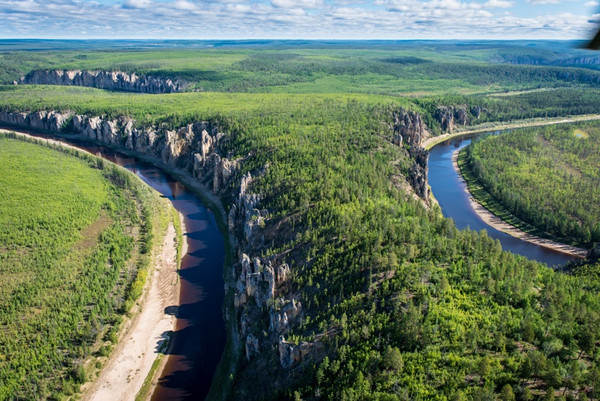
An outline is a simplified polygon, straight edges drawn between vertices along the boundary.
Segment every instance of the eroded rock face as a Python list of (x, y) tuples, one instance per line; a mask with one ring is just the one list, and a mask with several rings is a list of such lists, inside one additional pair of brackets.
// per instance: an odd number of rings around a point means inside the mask
[(303, 342), (297, 345), (290, 343), (286, 341), (284, 336), (279, 337), (278, 347), (281, 366), (288, 369), (296, 363), (301, 361), (311, 352), (313, 348), (313, 344), (309, 343)]
[(469, 122), (469, 115), (467, 111), (466, 106), (453, 106), (449, 107), (445, 106), (440, 106), (435, 110), (434, 116), (439, 122), (441, 126), (443, 132), (451, 132), (458, 126), (466, 126)]
[(276, 283), (277, 285), (281, 285), (286, 282), (287, 279), (290, 273), (290, 269), (288, 264), (287, 263), (283, 263), (276, 268), (276, 272), (277, 278)]
[(405, 143), (412, 147), (413, 146), (420, 146), (424, 138), (427, 134), (425, 127), (420, 114), (402, 109), (393, 113), (393, 121), (392, 128), (394, 132), (394, 143), (398, 145)]
[(413, 147), (410, 149), (410, 153), (415, 162), (409, 171), (409, 175), (407, 178), (410, 184), (413, 188), (416, 194), (428, 204), (430, 192), (427, 182), (427, 172), (428, 168), (427, 164), (428, 156), (428, 151), (419, 147)]
[[(226, 136), (209, 122), (201, 121), (172, 130), (163, 125), (156, 127), (149, 126), (137, 128), (134, 119), (123, 117), (111, 119), (103, 116), (93, 116), (79, 115), (72, 112), (39, 111), (27, 113), (0, 111), (0, 120), (13, 125), (38, 129), (54, 132), (65, 132), (81, 135), (89, 139), (110, 145), (117, 146), (155, 157), (167, 164), (184, 170), (210, 188), (217, 194), (225, 190), (235, 177), (239, 167), (239, 161), (227, 159), (219, 153), (219, 144)], [(244, 217), (258, 201), (258, 195), (243, 196)]]
[(41, 111), (30, 113), (21, 113), (0, 111), (0, 120), (9, 124), (39, 129), (47, 131), (58, 132), (62, 131), (65, 127), (68, 121), (74, 114), (70, 112), (62, 113), (54, 111)]
[[(421, 147), (422, 141), (430, 135), (419, 113), (401, 109), (392, 113), (393, 123), (389, 125), (393, 132), (393, 136), (392, 143), (399, 146), (408, 145), (408, 149), (410, 156), (414, 159), (414, 163), (411, 167), (406, 178), (416, 195), (424, 201), (428, 206), (429, 202), (429, 191), (427, 183), (427, 164), (428, 152)], [(454, 124), (454, 110), (449, 108), (439, 108), (438, 111), (443, 114), (443, 118), (451, 118), (451, 124)]]
[(254, 335), (250, 334), (249, 334), (246, 339), (246, 347), (245, 345), (246, 352), (246, 356), (247, 360), (250, 360), (255, 356), (259, 354), (259, 344), (258, 340)]
[(101, 89), (148, 93), (168, 93), (181, 92), (185, 90), (187, 86), (186, 84), (177, 80), (155, 76), (139, 76), (134, 73), (130, 74), (118, 71), (52, 70), (37, 70), (29, 73), (19, 81), (22, 84), (34, 84), (55, 85), (78, 86), (92, 87)]
[(284, 299), (280, 299), (279, 304), (285, 305), (278, 310), (276, 310), (273, 308), (270, 314), (270, 322), (269, 331), (279, 334), (283, 333), (287, 331), (289, 327), (289, 322), (293, 320), (300, 314), (301, 310), (301, 303), (293, 298), (291, 301), (287, 301)]
[(166, 163), (172, 166), (178, 166), (186, 163), (181, 163), (185, 157), (189, 154), (194, 141), (194, 133), (192, 125), (188, 125), (175, 131), (171, 131), (167, 130), (165, 133), (165, 143), (162, 147), (161, 154), (161, 159)]

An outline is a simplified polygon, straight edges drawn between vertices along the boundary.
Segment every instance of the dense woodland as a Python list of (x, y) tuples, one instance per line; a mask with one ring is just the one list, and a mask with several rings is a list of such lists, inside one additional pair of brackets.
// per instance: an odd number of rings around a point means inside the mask
[[(472, 94), (485, 94), (516, 90), (565, 87), (598, 87), (600, 80), (599, 61), (592, 53), (576, 48), (574, 43), (562, 42), (476, 42), (462, 43), (450, 41), (350, 42), (329, 43), (317, 42), (254, 41), (248, 44), (225, 41), (216, 44), (191, 42), (171, 46), (167, 43), (146, 43), (147, 49), (140, 49), (144, 42), (132, 44), (125, 41), (90, 43), (85, 48), (74, 42), (52, 43), (42, 41), (16, 44), (4, 40), (0, 45), (0, 84), (10, 85), (32, 70), (47, 69), (75, 69), (120, 71), (179, 79), (189, 83), (188, 91), (215, 92), (328, 93), (364, 93), (418, 97), (451, 93)], [(587, 63), (575, 64), (578, 59), (585, 59)], [(519, 62), (524, 58), (538, 62)], [(523, 64), (548, 64), (543, 66)]]
[(520, 130), (476, 142), (466, 149), (466, 166), (494, 199), (519, 218), (536, 227), (548, 235), (589, 248), (595, 243), (600, 242), (600, 125), (596, 123), (583, 124)]
[[(172, 55), (202, 66), (192, 73), (202, 75), (214, 69), (229, 74), (230, 65), (243, 73), (231, 81), (219, 74), (199, 89), (231, 91), (268, 90), (280, 93), (189, 93), (170, 95), (144, 95), (108, 92), (87, 88), (1, 86), (0, 108), (12, 110), (71, 110), (92, 115), (131, 116), (139, 125), (164, 123), (173, 128), (199, 119), (215, 123), (227, 136), (220, 150), (230, 158), (244, 160), (235, 178), (249, 172), (255, 177), (250, 190), (262, 196), (258, 207), (267, 211), (261, 248), (252, 250), (262, 257), (275, 257), (291, 266), (291, 277), (282, 295), (302, 301), (302, 315), (291, 323), (286, 340), (314, 344), (309, 357), (289, 370), (280, 367), (276, 338), (270, 338), (268, 311), (254, 317), (250, 329), (263, 345), (260, 355), (249, 361), (240, 357), (240, 368), (228, 384), (235, 399), (376, 400), (511, 400), (598, 399), (600, 395), (600, 352), (597, 346), (600, 318), (598, 266), (589, 265), (570, 275), (504, 251), (484, 232), (460, 231), (434, 207), (414, 198), (407, 182), (414, 160), (406, 146), (393, 144), (393, 116), (401, 109), (419, 112), (434, 135), (442, 132), (436, 113), (439, 106), (465, 108), (470, 125), (521, 119), (597, 112), (600, 101), (594, 70), (488, 65), (479, 57), (468, 66), (469, 76), (461, 76), (455, 59), (441, 64), (438, 49), (375, 49), (364, 57), (382, 60), (359, 62), (350, 56), (369, 52), (364, 49), (292, 49), (304, 56), (282, 55), (258, 57), (245, 51), (200, 51), (203, 64), (188, 53)], [(122, 67), (115, 58), (132, 59), (131, 65), (147, 66), (153, 54), (96, 53), (82, 58), (80, 66), (111, 65)], [(226, 208), (239, 192), (231, 188), (222, 195)], [(481, 80), (497, 77), (496, 86), (480, 88)], [(379, 94), (418, 93), (411, 98), (398, 98)], [(486, 60), (498, 53), (477, 47)], [(60, 64), (55, 58), (49, 66), (76, 65), (73, 60)], [(351, 86), (369, 94), (346, 94)], [(167, 70), (163, 56), (154, 69)], [(451, 47), (462, 58), (472, 52)], [(497, 93), (493, 95), (468, 96), (456, 92), (465, 93)], [(251, 80), (266, 79), (269, 88)], [(330, 60), (345, 52), (346, 60)], [(4, 58), (34, 56), (17, 53)], [(272, 86), (280, 78), (287, 86)], [(537, 90), (518, 94), (509, 90)]]
[(600, 302), (596, 294), (598, 281), (561, 274), (525, 258), (502, 252), (499, 244), (482, 233), (459, 231), (435, 209), (428, 210), (392, 182), (405, 174), (412, 161), (404, 149), (391, 144), (384, 124), (389, 111), (356, 103), (333, 104), (278, 115), (281, 122), (294, 115), (294, 124), (275, 124), (271, 118), (258, 117), (229, 128), (232, 136), (231, 150), (243, 154), (254, 149), (255, 155), (246, 167), (253, 171), (268, 163), (268, 172), (258, 178), (254, 190), (265, 195), (263, 206), (271, 213), (264, 232), (279, 228), (264, 252), (265, 256), (290, 252), (285, 260), (293, 266), (293, 280), (288, 291), (303, 302), (305, 314), (287, 338), (300, 343), (317, 341), (326, 347), (311, 361), (284, 374), (275, 355), (255, 360), (243, 369), (237, 383), (238, 398), (282, 397), (309, 399), (469, 399), (529, 399), (554, 394), (594, 398), (598, 379), (596, 340)]
[(167, 205), (130, 173), (98, 158), (66, 149), (56, 150), (40, 145), (10, 138), (3, 134), (0, 140), (0, 263), (0, 400), (59, 398), (78, 392), (80, 384), (86, 381), (89, 373), (101, 366), (117, 340), (123, 317), (140, 295), (145, 284), (154, 236), (162, 232), (169, 216)]

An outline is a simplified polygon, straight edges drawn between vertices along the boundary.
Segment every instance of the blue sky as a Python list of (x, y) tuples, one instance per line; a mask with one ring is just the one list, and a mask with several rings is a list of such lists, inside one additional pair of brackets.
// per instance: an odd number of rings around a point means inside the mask
[(586, 39), (600, 23), (600, 6), (596, 0), (530, 0), (522, 1), (498, 0), (221, 0), (0, 0), (0, 38), (57, 38), (80, 39), (90, 38), (213, 39), (269, 38), (334, 39)]

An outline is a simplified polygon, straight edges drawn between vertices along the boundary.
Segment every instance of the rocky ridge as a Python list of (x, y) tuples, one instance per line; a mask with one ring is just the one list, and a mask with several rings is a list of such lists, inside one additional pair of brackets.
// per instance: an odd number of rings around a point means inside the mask
[[(232, 275), (226, 278), (226, 286), (233, 294), (236, 316), (238, 338), (234, 340), (245, 352), (248, 362), (263, 352), (276, 348), (281, 366), (288, 369), (322, 348), (318, 336), (313, 343), (304, 342), (297, 344), (286, 341), (286, 334), (304, 318), (301, 299), (289, 292), (287, 283), (294, 270), (282, 254), (262, 258), (258, 256), (264, 244), (265, 226), (269, 219), (269, 211), (261, 208), (261, 194), (252, 192), (253, 180), (262, 171), (242, 172), (244, 158), (234, 159), (232, 154), (223, 154), (229, 137), (214, 124), (205, 120), (169, 130), (165, 125), (155, 127), (138, 127), (133, 119), (125, 117), (111, 119), (100, 116), (91, 117), (70, 112), (40, 111), (27, 113), (0, 111), (0, 121), (16, 126), (27, 127), (53, 132), (70, 131), (85, 138), (157, 158), (165, 164), (184, 170), (216, 195), (230, 201), (227, 219), (230, 241), (237, 254)], [(420, 145), (430, 134), (419, 113), (400, 109), (394, 112), (390, 129), (392, 133), (392, 143), (399, 146), (408, 145), (408, 151), (414, 161), (407, 178), (417, 195), (426, 202), (430, 199), (427, 181), (427, 152)], [(440, 118), (445, 119), (447, 128), (452, 128), (455, 119), (466, 124), (467, 120), (459, 110), (440, 108)]]
[(451, 132), (459, 126), (466, 126), (469, 122), (469, 114), (465, 106), (453, 106), (449, 107), (445, 106), (438, 106), (433, 116), (439, 121), (443, 132)]
[(286, 297), (286, 293), (282, 290), (291, 274), (291, 268), (287, 263), (271, 258), (262, 259), (251, 255), (257, 254), (264, 241), (262, 230), (269, 214), (267, 210), (259, 209), (261, 196), (251, 192), (253, 177), (251, 173), (241, 174), (242, 159), (232, 160), (230, 155), (223, 154), (219, 148), (229, 139), (212, 123), (204, 121), (186, 125), (175, 130), (169, 130), (165, 126), (138, 128), (131, 118), (110, 119), (99, 116), (92, 117), (68, 112), (42, 111), (26, 113), (0, 111), (0, 121), (17, 126), (59, 133), (68, 130), (91, 140), (137, 152), (160, 159), (164, 164), (184, 170), (224, 199), (233, 199), (229, 207), (228, 222), (231, 242), (237, 251), (237, 262), (234, 266), (234, 278), (225, 284), (234, 292), (235, 306), (239, 317), (240, 339), (245, 346), (246, 357), (250, 359), (271, 346), (264, 340), (258, 341), (265, 336), (254, 327), (263, 311), (268, 311), (268, 318), (264, 325), (271, 334), (267, 340), (272, 340), (279, 350), (282, 366), (289, 368), (292, 364), (301, 360), (311, 348), (311, 344), (303, 344), (299, 347), (285, 341), (285, 334), (302, 313), (302, 304), (298, 299)]
[(53, 85), (76, 86), (92, 87), (102, 89), (156, 94), (163, 93), (171, 93), (184, 91), (188, 85), (180, 81), (156, 76), (146, 75), (139, 76), (134, 73), (129, 73), (117, 71), (97, 71), (75, 70), (35, 70), (22, 77), (19, 83), (24, 84), (34, 84)]
[(408, 150), (414, 162), (410, 169), (406, 178), (408, 182), (419, 198), (429, 205), (429, 188), (427, 182), (427, 166), (428, 152), (421, 147), (422, 142), (430, 136), (426, 126), (420, 114), (412, 111), (401, 109), (393, 112), (392, 117), (393, 123), (388, 126), (393, 131), (392, 143), (398, 146), (408, 145)]

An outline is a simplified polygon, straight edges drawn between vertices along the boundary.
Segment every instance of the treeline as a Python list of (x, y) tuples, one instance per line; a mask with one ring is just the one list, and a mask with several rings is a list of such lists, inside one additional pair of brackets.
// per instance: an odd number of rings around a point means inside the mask
[(596, 242), (600, 242), (600, 131), (598, 122), (573, 125), (555, 126), (533, 129), (520, 130), (475, 142), (466, 149), (466, 166), (490, 194), (495, 199), (516, 216), (553, 237), (561, 238), (567, 242), (589, 247)]
[(475, 126), (493, 122), (506, 122), (534, 118), (548, 118), (575, 115), (590, 114), (596, 114), (600, 105), (600, 90), (592, 89), (548, 89), (507, 96), (471, 96), (447, 95), (438, 97), (415, 99), (415, 103), (425, 111), (424, 118), (427, 125), (435, 135), (441, 133), (440, 121), (436, 117), (436, 112), (439, 107), (452, 107), (464, 109), (467, 115), (467, 125)]

